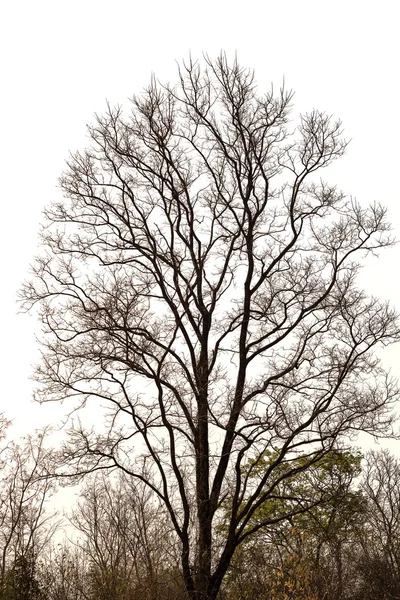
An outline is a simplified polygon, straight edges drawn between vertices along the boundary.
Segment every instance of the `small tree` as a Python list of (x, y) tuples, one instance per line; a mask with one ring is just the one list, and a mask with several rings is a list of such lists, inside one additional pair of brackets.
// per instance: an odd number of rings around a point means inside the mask
[(36, 571), (37, 563), (37, 559), (31, 548), (29, 551), (16, 557), (14, 562), (10, 567), (6, 576), (6, 586), (3, 592), (2, 600), (44, 600), (45, 596), (43, 594), (38, 580)]
[(88, 569), (88, 560), (82, 551), (65, 540), (64, 542), (50, 547), (40, 562), (37, 575), (43, 595), (46, 600), (90, 600), (88, 589), (87, 575)]
[(273, 574), (273, 582), (270, 596), (271, 600), (320, 600), (317, 589), (312, 580), (312, 571), (310, 567), (310, 561), (300, 555), (293, 553), (284, 557), (283, 563), (281, 567), (277, 572)]
[(54, 482), (47, 477), (50, 468), (51, 452), (45, 448), (45, 436), (43, 432), (23, 438), (20, 443), (12, 442), (4, 445), (0, 452), (0, 599), (2, 592), (6, 599), (12, 588), (15, 597), (21, 598), (30, 597), (34, 598), (38, 593), (35, 576), (37, 559), (50, 540), (58, 525), (54, 513), (47, 510), (47, 503), (54, 489)]
[[(359, 429), (379, 435), (391, 427), (390, 405), (398, 398), (398, 388), (384, 372), (373, 352), (375, 346), (399, 340), (395, 313), (387, 306), (356, 288), (357, 259), (392, 244), (385, 211), (379, 204), (364, 208), (315, 175), (346, 151), (339, 122), (316, 110), (301, 117), (296, 136), (288, 132), (291, 92), (258, 94), (253, 73), (222, 57), (203, 66), (191, 61), (180, 68), (178, 86), (161, 86), (154, 80), (145, 94), (133, 98), (131, 111), (126, 117), (121, 107), (111, 108), (90, 127), (91, 148), (72, 156), (60, 183), (66, 198), (47, 209), (43, 240), (46, 249), (35, 263), (33, 280), (23, 290), (24, 307), (38, 306), (45, 333), (43, 359), (36, 376), (42, 385), (36, 395), (41, 402), (76, 397), (80, 404), (108, 405), (107, 427), (90, 430), (80, 425), (71, 430), (70, 443), (63, 455), (71, 474), (116, 467), (143, 481), (165, 505), (180, 547), (183, 574), (190, 599), (214, 600), (237, 547), (260, 528), (272, 525), (269, 517), (251, 527), (252, 517), (265, 501), (276, 498), (280, 481), (308, 468), (331, 448), (337, 439)], [(216, 538), (221, 502), (230, 496), (230, 519), (225, 540)], [(249, 458), (273, 450), (275, 459), (255, 480)], [(308, 510), (309, 506), (294, 503), (280, 519)], [(307, 457), (300, 468), (296, 460), (299, 453)], [(279, 478), (275, 476), (283, 461), (287, 467)]]

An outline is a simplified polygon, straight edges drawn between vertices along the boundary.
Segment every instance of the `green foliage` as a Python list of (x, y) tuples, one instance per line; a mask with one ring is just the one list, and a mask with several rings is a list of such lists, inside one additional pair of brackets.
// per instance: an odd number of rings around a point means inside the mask
[(15, 560), (13, 565), (9, 569), (6, 574), (4, 585), (0, 597), (1, 600), (46, 600), (41, 590), (36, 574), (36, 562), (34, 553), (31, 551), (26, 554), (18, 556)]
[[(279, 462), (279, 453), (267, 451), (244, 466), (248, 476), (250, 490), (253, 483), (257, 484), (270, 469), (271, 473), (264, 487), (267, 491), (265, 500), (254, 513), (247, 525), (248, 530), (264, 524), (254, 535), (247, 538), (236, 553), (228, 574), (224, 588), (229, 599), (239, 593), (240, 600), (316, 600), (320, 598), (339, 600), (343, 576), (342, 565), (338, 563), (338, 555), (344, 555), (344, 540), (354, 537), (355, 527), (364, 520), (366, 509), (366, 500), (360, 491), (354, 488), (354, 483), (360, 474), (362, 456), (360, 452), (336, 448), (323, 455), (306, 455)], [(226, 504), (226, 523), (229, 517), (230, 500)], [(221, 534), (226, 533), (226, 524), (219, 529)], [(257, 570), (253, 569), (257, 561)], [(245, 498), (241, 506), (246, 504)]]
[[(331, 527), (333, 517), (335, 521), (335, 528), (340, 528), (347, 523), (352, 514), (358, 514), (364, 508), (364, 501), (360, 492), (351, 490), (351, 484), (361, 471), (361, 453), (342, 449), (334, 449), (321, 456), (315, 455), (298, 456), (290, 460), (285, 460), (274, 466), (271, 477), (272, 481), (267, 481), (266, 487), (270, 490), (264, 502), (260, 505), (247, 526), (249, 529), (258, 524), (271, 522), (268, 528), (273, 530), (277, 536), (283, 535), (287, 528), (293, 528), (310, 533)], [(249, 462), (245, 467), (249, 474), (249, 480), (258, 480), (278, 459), (279, 453), (267, 451), (260, 457)]]

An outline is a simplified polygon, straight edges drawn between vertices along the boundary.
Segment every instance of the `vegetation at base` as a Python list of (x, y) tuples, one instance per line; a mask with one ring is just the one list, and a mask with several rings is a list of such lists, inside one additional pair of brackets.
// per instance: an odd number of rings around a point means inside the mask
[[(400, 594), (400, 461), (386, 451), (370, 452), (364, 458), (359, 451), (337, 447), (323, 456), (315, 455), (312, 468), (303, 469), (311, 457), (295, 456), (291, 465), (283, 463), (275, 471), (278, 502), (269, 495), (253, 516), (251, 528), (269, 518), (270, 525), (245, 538), (236, 551), (218, 596), (218, 600), (391, 600)], [(179, 553), (163, 504), (143, 484), (135, 483), (126, 474), (98, 472), (88, 477), (80, 488), (78, 500), (69, 512), (65, 533), (58, 517), (48, 509), (48, 501), (55, 488), (47, 482), (42, 469), (49, 459), (42, 435), (3, 447), (2, 454), (4, 460), (1, 475), (2, 500), (0, 514), (2, 520), (3, 548), (1, 568), (0, 600), (187, 600)], [(262, 456), (253, 458), (245, 468), (253, 467), (254, 480), (276, 460), (277, 452), (264, 452)], [(224, 512), (229, 509), (229, 499), (222, 505), (217, 537), (222, 540), (226, 534)], [(313, 496), (318, 501), (306, 511), (296, 512), (296, 507)], [(285, 497), (286, 507), (280, 505)]]

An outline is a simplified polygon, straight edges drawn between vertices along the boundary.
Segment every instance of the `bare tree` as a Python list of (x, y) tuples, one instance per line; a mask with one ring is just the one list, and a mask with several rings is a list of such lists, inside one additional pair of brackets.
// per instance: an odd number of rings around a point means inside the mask
[(105, 477), (104, 474), (89, 478), (81, 491), (80, 500), (71, 515), (71, 522), (79, 535), (76, 545), (83, 553), (89, 562), (87, 590), (92, 589), (92, 598), (102, 598), (125, 599), (131, 595), (150, 600), (173, 599), (176, 588), (182, 590), (183, 581), (179, 567), (179, 557), (174, 550), (171, 528), (163, 506), (142, 483), (133, 481), (121, 473), (116, 477)]
[(87, 589), (87, 577), (88, 561), (86, 555), (78, 548), (65, 540), (61, 543), (51, 545), (39, 565), (38, 576), (40, 587), (46, 600), (90, 600), (90, 596)]
[(369, 599), (378, 597), (385, 599), (400, 598), (400, 461), (386, 450), (372, 451), (367, 454), (362, 486), (368, 501), (368, 519), (359, 536), (360, 550), (358, 563), (361, 576), (360, 590), (356, 597)]
[[(125, 116), (121, 107), (110, 107), (89, 129), (91, 147), (72, 156), (60, 183), (66, 198), (47, 209), (43, 240), (46, 249), (34, 264), (34, 277), (23, 289), (24, 307), (38, 306), (44, 329), (43, 359), (37, 370), (39, 401), (76, 399), (80, 408), (89, 403), (109, 409), (105, 428), (74, 427), (64, 454), (70, 474), (117, 467), (145, 483), (165, 505), (179, 541), (184, 578), (189, 598), (214, 600), (237, 546), (255, 531), (272, 523), (268, 518), (249, 527), (254, 514), (265, 501), (278, 495), (279, 482), (319, 460), (339, 438), (359, 429), (379, 435), (391, 430), (390, 405), (399, 397), (396, 385), (385, 373), (372, 349), (399, 340), (395, 311), (357, 288), (356, 279), (360, 258), (392, 244), (385, 211), (380, 205), (364, 208), (315, 175), (346, 151), (339, 122), (316, 110), (302, 116), (293, 136), (288, 129), (292, 94), (282, 90), (259, 95), (253, 73), (222, 55), (219, 59), (181, 65), (177, 87), (163, 86), (153, 80), (145, 94), (133, 98), (131, 111)], [(217, 539), (221, 501), (230, 497), (230, 519), (225, 539)], [(259, 457), (268, 449), (277, 454), (273, 462), (255, 478), (251, 476)], [(310, 508), (293, 498), (289, 516)], [(308, 457), (299, 468), (296, 458), (299, 453)]]
[(374, 525), (374, 531), (380, 546), (387, 556), (393, 569), (400, 579), (400, 461), (386, 450), (377, 452), (371, 451), (367, 456), (363, 488), (370, 501), (371, 514), (370, 523)]

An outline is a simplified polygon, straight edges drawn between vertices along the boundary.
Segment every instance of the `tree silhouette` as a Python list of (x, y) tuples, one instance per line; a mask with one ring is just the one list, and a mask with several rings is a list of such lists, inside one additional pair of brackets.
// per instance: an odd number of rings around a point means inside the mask
[[(358, 259), (392, 244), (385, 211), (379, 204), (364, 208), (315, 175), (346, 151), (339, 122), (316, 110), (302, 116), (294, 135), (289, 131), (291, 92), (258, 94), (253, 73), (222, 55), (215, 61), (206, 58), (204, 65), (190, 61), (180, 67), (178, 86), (162, 86), (154, 80), (144, 94), (133, 98), (130, 113), (111, 107), (88, 128), (91, 147), (72, 156), (60, 181), (65, 199), (48, 207), (42, 236), (45, 249), (35, 263), (33, 279), (23, 289), (24, 307), (38, 306), (44, 330), (42, 363), (37, 367), (39, 401), (76, 399), (80, 408), (88, 403), (109, 408), (105, 425), (91, 428), (75, 422), (63, 452), (64, 472), (79, 475), (92, 470), (118, 468), (146, 483), (167, 509), (181, 549), (183, 574), (189, 598), (214, 600), (238, 544), (259, 529), (309, 509), (321, 501), (318, 494), (310, 502), (294, 497), (287, 504), (291, 513), (254, 522), (254, 515), (267, 500), (276, 500), (283, 480), (307, 469), (333, 448), (334, 442), (358, 429), (381, 434), (391, 429), (391, 405), (398, 397), (397, 385), (386, 375), (372, 349), (398, 340), (399, 333), (394, 310), (357, 288)], [(218, 527), (230, 498), (230, 515), (225, 537), (218, 537)], [(275, 457), (265, 470), (257, 470), (257, 459), (269, 450)]]

